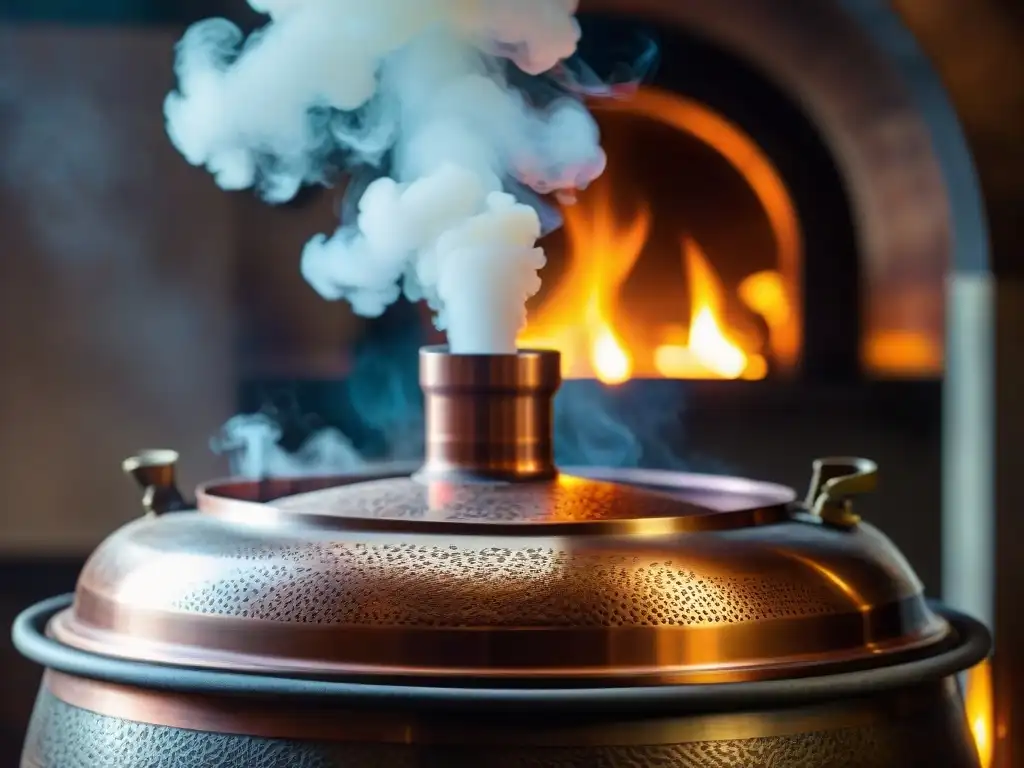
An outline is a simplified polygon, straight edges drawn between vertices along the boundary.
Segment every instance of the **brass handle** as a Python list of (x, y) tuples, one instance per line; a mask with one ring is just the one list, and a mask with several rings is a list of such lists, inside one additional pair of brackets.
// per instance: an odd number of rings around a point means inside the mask
[(813, 461), (813, 473), (805, 504), (809, 511), (826, 523), (843, 528), (852, 528), (862, 520), (853, 510), (853, 497), (874, 491), (877, 484), (877, 464), (869, 459), (851, 457), (828, 457)]
[(142, 451), (123, 461), (122, 466), (123, 471), (132, 477), (144, 491), (142, 503), (147, 512), (158, 515), (195, 508), (193, 504), (186, 500), (176, 485), (176, 466), (179, 456), (174, 450), (159, 449)]

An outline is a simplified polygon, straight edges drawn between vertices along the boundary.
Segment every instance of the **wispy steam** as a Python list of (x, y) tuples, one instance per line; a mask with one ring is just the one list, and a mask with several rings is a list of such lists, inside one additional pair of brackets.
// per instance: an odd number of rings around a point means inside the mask
[[(389, 161), (389, 173), (364, 188), (354, 220), (344, 221), (336, 233), (312, 237), (302, 253), (302, 274), (327, 299), (347, 299), (361, 315), (377, 316), (403, 292), (411, 299), (429, 302), (455, 353), (511, 353), (525, 318), (525, 301), (539, 289), (544, 253), (535, 245), (542, 232), (541, 217), (524, 190), (546, 193), (584, 187), (603, 171), (605, 160), (594, 121), (568, 86), (581, 80), (562, 64), (574, 54), (580, 35), (575, 0), (249, 0), (254, 8), (271, 16), (269, 24), (245, 40), (237, 25), (220, 18), (195, 24), (180, 42), (176, 69), (180, 88), (168, 97), (165, 110), (170, 137), (189, 162), (207, 167), (223, 189), (257, 188), (270, 203), (290, 200), (304, 183), (328, 183), (334, 170)], [(532, 101), (510, 83), (510, 66), (531, 77), (550, 72), (548, 98)]]
[(241, 414), (230, 419), (222, 428), (221, 435), (212, 441), (211, 446), (214, 451), (227, 456), (233, 476), (250, 478), (291, 477), (338, 474), (357, 470), (364, 465), (363, 458), (344, 434), (335, 428), (322, 429), (308, 438), (296, 452), (287, 451), (280, 443), (283, 432), (279, 423), (267, 414)]
[[(213, 450), (227, 457), (233, 474), (250, 478), (343, 474), (386, 464), (410, 464), (422, 460), (424, 451), (423, 400), (419, 383), (417, 351), (426, 341), (419, 311), (404, 300), (381, 319), (371, 325), (352, 350), (353, 366), (344, 381), (319, 385), (303, 395), (295, 385), (261, 385), (249, 405), (261, 410), (234, 416), (212, 442)], [(324, 414), (330, 412), (332, 426), (324, 426)], [(317, 394), (330, 401), (317, 400)]]
[[(389, 332), (376, 331), (357, 356), (350, 377), (323, 395), (331, 398), (332, 412), (346, 414), (334, 421), (336, 426), (324, 428), (321, 419), (310, 419), (309, 413), (319, 410), (313, 401), (300, 406), (292, 391), (281, 392), (281, 402), (263, 400), (264, 412), (234, 417), (224, 428), (213, 448), (229, 457), (233, 473), (252, 478), (262, 477), (341, 474), (389, 463), (414, 464), (423, 459), (423, 400), (419, 390), (416, 349), (423, 341), (412, 323), (395, 323)], [(683, 422), (685, 384), (669, 381), (645, 381), (610, 389), (594, 380), (565, 381), (555, 399), (555, 459), (560, 466), (641, 467), (671, 469), (697, 468), (717, 471), (722, 468), (690, 454)]]
[[(679, 384), (671, 384), (655, 392), (659, 407), (650, 407), (651, 391), (644, 392), (645, 407), (637, 408), (634, 398), (614, 403), (616, 393), (591, 381), (567, 382), (555, 402), (555, 429), (556, 461), (561, 466), (642, 467), (679, 470), (685, 467)], [(372, 465), (407, 463), (422, 459), (422, 440), (409, 440), (410, 432), (421, 435), (422, 429), (410, 430), (407, 425), (422, 423), (422, 402), (409, 399), (391, 409), (398, 416), (380, 424), (385, 456), (370, 463), (347, 436), (337, 428), (329, 427), (312, 432), (296, 451), (288, 451), (281, 443), (283, 431), (277, 419), (265, 413), (239, 415), (229, 420), (211, 446), (216, 452), (226, 455), (234, 475), (250, 478), (287, 477), (339, 474), (358, 471)], [(365, 397), (371, 405), (375, 399), (364, 386), (349, 391), (354, 406), (359, 407)]]

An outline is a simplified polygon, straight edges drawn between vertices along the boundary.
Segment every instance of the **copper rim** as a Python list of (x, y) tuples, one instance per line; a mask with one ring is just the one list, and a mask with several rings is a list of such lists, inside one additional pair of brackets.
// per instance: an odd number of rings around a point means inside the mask
[[(297, 627), (276, 622), (196, 615), (187, 617), (135, 609), (122, 617), (112, 613), (110, 604), (79, 593), (74, 608), (60, 612), (49, 622), (48, 635), (80, 650), (112, 657), (227, 671), (293, 675), (362, 682), (481, 687), (491, 685), (520, 687), (665, 685), (745, 682), (835, 673), (877, 665), (883, 655), (889, 665), (935, 651), (937, 645), (955, 638), (949, 626), (916, 597), (845, 616), (814, 616), (767, 621), (724, 635), (714, 627), (500, 629), (496, 628), (342, 627), (333, 625)], [(906, 635), (908, 623), (923, 627), (918, 634)], [(850, 648), (850, 637), (868, 642)]]
[[(331, 530), (468, 534), (480, 534), (485, 526), (487, 535), (533, 536), (570, 535), (651, 535), (723, 530), (774, 523), (790, 518), (796, 494), (790, 488), (774, 484), (729, 477), (674, 472), (662, 470), (629, 470), (635, 485), (686, 500), (687, 496), (697, 497), (696, 504), (706, 509), (706, 513), (672, 517), (626, 519), (616, 520), (519, 523), (466, 522), (348, 517), (313, 514), (282, 509), (272, 504), (276, 499), (368, 481), (407, 477), (409, 466), (380, 467), (363, 474), (253, 480), (231, 478), (212, 481), (197, 488), (197, 507), (202, 512), (234, 523), (267, 526), (291, 527), (297, 524)], [(621, 472), (596, 468), (568, 468), (566, 475), (601, 481), (621, 481)], [(427, 481), (434, 485), (446, 481)]]
[(851, 700), (905, 689), (957, 675), (984, 660), (991, 649), (991, 633), (977, 620), (935, 603), (931, 608), (954, 629), (949, 643), (904, 662), (849, 672), (779, 680), (703, 685), (604, 687), (492, 688), (397, 686), (260, 675), (154, 664), (102, 656), (59, 643), (45, 632), (52, 618), (70, 605), (74, 595), (66, 594), (47, 599), (24, 610), (15, 620), (11, 636), (18, 651), (41, 666), (77, 677), (130, 687), (189, 695), (247, 697), (283, 702), (346, 701), (355, 708), (373, 711), (401, 709), (411, 711), (537, 716), (541, 712), (563, 715), (568, 709), (584, 714), (618, 716), (624, 711), (651, 717), (687, 713), (732, 712), (752, 708), (800, 707), (823, 701)]

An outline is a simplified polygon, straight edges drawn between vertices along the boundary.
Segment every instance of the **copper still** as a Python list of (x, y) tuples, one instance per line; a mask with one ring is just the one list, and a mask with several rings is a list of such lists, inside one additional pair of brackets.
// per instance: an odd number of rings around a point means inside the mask
[(979, 762), (964, 714), (956, 675), (987, 656), (990, 638), (978, 621), (926, 601), (919, 580), (892, 542), (857, 514), (853, 497), (873, 489), (876, 466), (864, 459), (833, 458), (815, 461), (810, 491), (803, 501), (785, 487), (735, 478), (642, 470), (590, 469), (558, 473), (552, 459), (552, 399), (561, 379), (555, 351), (466, 357), (427, 347), (420, 358), (427, 427), (427, 460), (414, 474), (393, 468), (357, 476), (215, 482), (200, 487), (193, 505), (175, 487), (173, 451), (147, 451), (124, 464), (145, 489), (146, 514), (110, 536), (88, 560), (73, 596), (58, 597), (23, 612), (13, 630), (19, 649), (46, 669), (21, 761), (24, 768), (201, 768), (476, 766), (795, 768), (976, 768)]

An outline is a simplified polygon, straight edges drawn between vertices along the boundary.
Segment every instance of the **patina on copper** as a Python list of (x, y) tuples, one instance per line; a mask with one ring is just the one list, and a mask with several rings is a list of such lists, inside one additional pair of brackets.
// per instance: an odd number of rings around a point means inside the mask
[(552, 459), (552, 400), (560, 378), (558, 353), (528, 350), (515, 355), (459, 356), (431, 347), (421, 354), (421, 377), (427, 405), (426, 461), (413, 475), (391, 467), (357, 476), (213, 483), (200, 489), (197, 511), (146, 517), (127, 526), (98, 548), (81, 575), (73, 607), (52, 619), (48, 631), (62, 643), (108, 656), (205, 668), (350, 680), (462, 686), (613, 686), (755, 681), (862, 669), (936, 653), (956, 639), (948, 624), (925, 604), (920, 583), (890, 541), (854, 513), (852, 497), (872, 488), (875, 467), (861, 459), (821, 459), (806, 504), (797, 504), (791, 491), (765, 483), (643, 470), (556, 471)]

